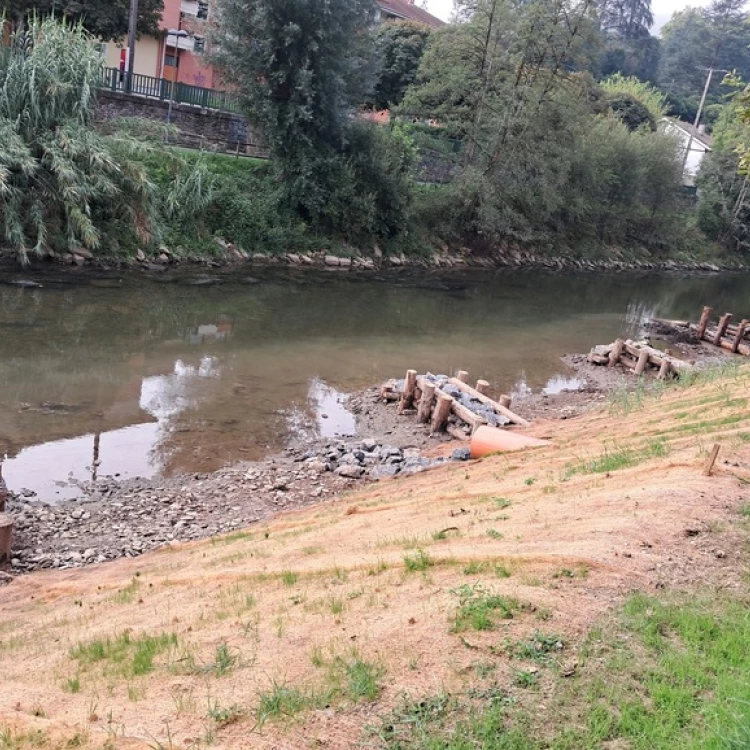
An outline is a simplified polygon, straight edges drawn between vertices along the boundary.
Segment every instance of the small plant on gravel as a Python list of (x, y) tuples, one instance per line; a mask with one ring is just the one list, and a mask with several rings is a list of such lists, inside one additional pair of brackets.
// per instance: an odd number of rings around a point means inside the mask
[(80, 676), (76, 675), (75, 677), (70, 678), (66, 678), (63, 684), (63, 691), (73, 694), (79, 693), (81, 688)]
[(471, 561), (464, 566), (463, 571), (464, 575), (475, 575), (486, 571), (488, 567), (488, 563), (483, 561)]
[(539, 663), (545, 663), (549, 661), (552, 653), (561, 651), (564, 647), (564, 642), (560, 637), (554, 634), (546, 634), (537, 630), (530, 639), (512, 644), (508, 646), (509, 653), (515, 658), (529, 660)]
[(739, 511), (741, 516), (745, 518), (750, 518), (750, 503), (745, 502), (742, 506), (741, 504)]
[(419, 548), (414, 555), (406, 555), (403, 559), (406, 571), (411, 572), (425, 571), (434, 564), (427, 553), (423, 549)]
[(494, 619), (498, 616), (504, 619), (511, 619), (516, 611), (522, 610), (522, 605), (513, 598), (492, 594), (478, 584), (471, 586), (464, 584), (456, 589), (452, 589), (451, 593), (459, 597), (459, 606), (455, 614), (453, 632), (461, 632), (471, 629), (479, 631), (492, 630), (496, 624)]
[(155, 656), (178, 645), (178, 639), (176, 633), (163, 633), (157, 636), (143, 635), (133, 638), (128, 630), (113, 639), (101, 639), (79, 644), (70, 651), (70, 656), (84, 668), (98, 662), (107, 662), (106, 672), (128, 677), (146, 674), (153, 670)]
[(209, 703), (207, 714), (207, 718), (214, 722), (215, 728), (221, 728), (237, 721), (245, 714), (244, 710), (236, 703), (226, 707), (219, 706), (218, 702)]
[(312, 702), (310, 696), (298, 688), (274, 682), (270, 691), (260, 694), (256, 718), (260, 728), (267, 720), (293, 716), (310, 706)]
[(527, 671), (525, 670), (520, 670), (515, 673), (513, 682), (516, 686), (524, 688), (530, 688), (535, 686), (538, 682), (539, 676), (538, 672)]
[(489, 528), (486, 532), (487, 536), (494, 539), (501, 539), (503, 538), (503, 534), (497, 530), (493, 528)]
[(217, 646), (214, 660), (212, 670), (216, 676), (223, 676), (230, 673), (238, 663), (238, 658), (237, 654), (231, 652), (227, 644), (224, 642)]
[(343, 612), (345, 608), (345, 604), (342, 598), (336, 597), (331, 597), (328, 602), (328, 606), (331, 613), (335, 615), (339, 615)]
[(364, 660), (355, 652), (350, 660), (342, 663), (346, 679), (346, 693), (349, 698), (356, 702), (361, 700), (374, 701), (378, 698), (381, 690), (378, 680), (382, 677), (384, 670), (376, 664)]
[(286, 570), (281, 573), (282, 582), (287, 586), (292, 586), (296, 584), (299, 577), (297, 573), (290, 570)]

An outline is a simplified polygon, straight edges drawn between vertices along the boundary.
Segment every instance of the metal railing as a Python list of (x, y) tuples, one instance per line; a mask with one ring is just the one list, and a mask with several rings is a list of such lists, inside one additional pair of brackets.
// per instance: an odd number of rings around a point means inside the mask
[(130, 80), (128, 74), (117, 68), (102, 68), (101, 87), (117, 92), (157, 99), (161, 101), (171, 101), (175, 104), (185, 104), (207, 109), (238, 113), (240, 109), (238, 96), (234, 93), (201, 87), (135, 73)]

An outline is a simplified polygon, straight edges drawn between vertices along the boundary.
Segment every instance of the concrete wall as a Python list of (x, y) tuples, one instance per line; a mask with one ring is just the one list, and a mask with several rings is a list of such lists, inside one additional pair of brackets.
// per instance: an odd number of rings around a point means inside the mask
[[(236, 152), (238, 145), (241, 153), (253, 156), (266, 156), (266, 149), (258, 133), (251, 128), (241, 116), (234, 114), (201, 109), (193, 106), (173, 104), (172, 115), (172, 122), (180, 132), (180, 143), (190, 147), (202, 147), (208, 150)], [(167, 123), (168, 102), (132, 96), (107, 90), (100, 90), (96, 113), (96, 121), (102, 122), (123, 117), (139, 117)]]

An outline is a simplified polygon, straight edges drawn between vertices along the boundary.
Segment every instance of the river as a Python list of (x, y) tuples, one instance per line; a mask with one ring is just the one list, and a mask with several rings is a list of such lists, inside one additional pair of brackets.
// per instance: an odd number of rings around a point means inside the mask
[[(342, 402), (343, 394), (401, 375), (408, 367), (442, 373), (463, 369), (490, 382), (496, 392), (576, 386), (558, 358), (565, 353), (584, 352), (621, 334), (635, 335), (647, 316), (697, 319), (702, 303), (746, 316), (750, 311), (750, 275), (575, 275), (532, 272), (487, 272), (445, 276), (411, 273), (378, 278), (348, 274), (253, 269), (207, 277), (194, 272), (147, 277), (139, 273), (30, 272), (8, 267), (0, 270), (0, 454), (7, 455), (2, 472), (12, 490), (26, 489), (51, 502), (78, 494), (66, 481), (108, 475), (150, 477), (178, 472), (206, 472), (242, 459), (254, 459), (283, 447), (292, 435), (350, 433), (355, 421)], [(41, 289), (11, 286), (20, 279), (40, 282)]]

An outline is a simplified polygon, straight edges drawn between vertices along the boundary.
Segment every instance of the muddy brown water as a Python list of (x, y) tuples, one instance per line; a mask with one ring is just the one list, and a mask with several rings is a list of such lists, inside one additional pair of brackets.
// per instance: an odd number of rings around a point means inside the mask
[[(155, 278), (136, 273), (30, 272), (7, 266), (0, 270), (0, 453), (7, 456), (2, 472), (12, 490), (28, 489), (47, 502), (77, 495), (69, 480), (116, 475), (121, 478), (213, 470), (240, 460), (258, 458), (284, 446), (293, 436), (350, 434), (355, 420), (345, 407), (343, 395), (401, 374), (409, 367), (446, 373), (460, 368), (489, 381), (495, 392), (565, 388), (577, 385), (558, 358), (565, 353), (582, 352), (622, 334), (635, 334), (648, 316), (695, 318), (704, 302), (746, 316), (750, 310), (750, 275), (575, 275), (522, 272), (485, 272), (442, 277), (421, 273), (359, 278), (350, 274), (257, 270), (208, 274), (167, 272)], [(42, 287), (16, 286), (19, 281), (40, 283)]]

